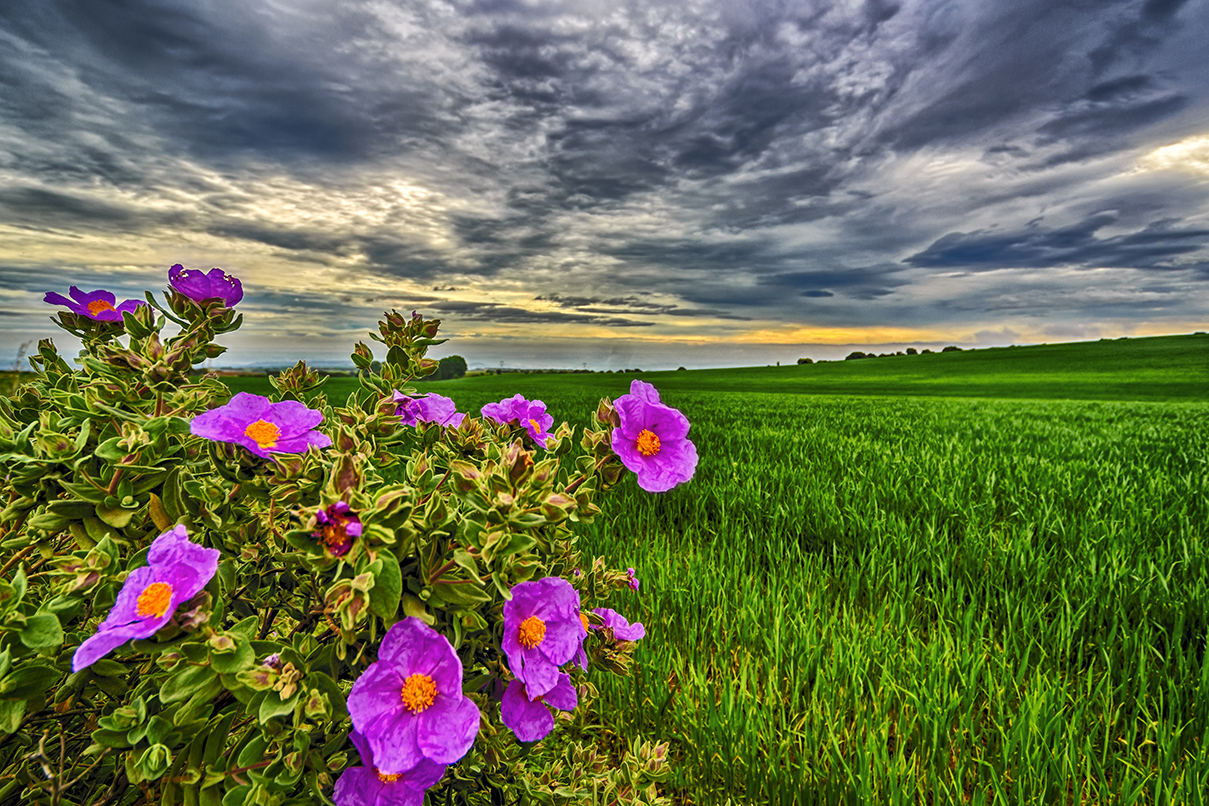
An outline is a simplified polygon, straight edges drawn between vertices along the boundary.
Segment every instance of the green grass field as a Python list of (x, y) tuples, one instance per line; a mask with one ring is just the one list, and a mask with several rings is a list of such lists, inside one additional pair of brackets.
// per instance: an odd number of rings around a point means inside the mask
[[(641, 373), (641, 377), (663, 389), (682, 391), (736, 391), (785, 393), (1097, 400), (1209, 400), (1209, 335), (1186, 335), (992, 349), (787, 366)], [(541, 390), (595, 390), (598, 396), (614, 396), (626, 392), (631, 375), (615, 373), (541, 375)], [(467, 396), (501, 394), (526, 376), (523, 372), (420, 384), (420, 388), (449, 395), (456, 391)], [(233, 390), (268, 394), (271, 390), (266, 377), (247, 376), (226, 379)], [(357, 385), (355, 377), (332, 377), (327, 390), (332, 401), (343, 401)]]
[[(1089, 803), (1204, 804), (1209, 797), (1209, 665), (1205, 659), (1209, 598), (1209, 338), (1174, 337), (882, 359), (797, 367), (643, 374), (689, 417), (702, 462), (693, 481), (664, 495), (645, 494), (629, 479), (603, 501), (604, 515), (583, 535), (583, 550), (637, 570), (643, 588), (615, 606), (648, 627), (635, 676), (617, 680), (599, 674), (610, 736), (670, 739), (678, 763), (671, 790), (679, 803)], [(492, 375), (423, 386), (453, 397), (464, 411), (518, 392), (544, 400), (556, 418), (583, 423), (600, 396), (624, 393), (628, 376), (598, 375)]]

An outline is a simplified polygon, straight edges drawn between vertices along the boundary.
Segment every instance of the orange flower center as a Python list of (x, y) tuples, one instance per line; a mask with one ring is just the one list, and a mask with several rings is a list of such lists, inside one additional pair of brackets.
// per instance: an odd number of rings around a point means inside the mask
[(113, 304), (104, 300), (95, 300), (87, 304), (86, 308), (92, 316), (96, 316), (103, 312), (115, 310)]
[(384, 773), (380, 771), (376, 771), (380, 781), (384, 783), (391, 783), (397, 781), (402, 777), (402, 773)]
[(543, 620), (535, 616), (531, 616), (520, 623), (518, 639), (519, 643), (526, 648), (532, 649), (541, 643), (545, 636), (546, 632), (546, 626)]
[(409, 676), (404, 682), (401, 692), (401, 697), (404, 704), (412, 713), (419, 713), (431, 706), (438, 692), (434, 681), (430, 676), (420, 673), (416, 673)]
[(280, 428), (276, 425), (267, 421), (260, 419), (247, 426), (245, 430), (245, 435), (253, 440), (263, 449), (271, 448), (275, 446), (280, 435)]
[(644, 456), (652, 456), (658, 454), (661, 448), (661, 443), (659, 437), (654, 433), (647, 429), (643, 429), (638, 435), (636, 441), (637, 450)]
[(136, 612), (141, 617), (151, 616), (162, 617), (168, 610), (172, 594), (172, 586), (164, 582), (154, 582), (147, 586), (137, 599)]
[(582, 611), (579, 613), (579, 617), (583, 626), (586, 632), (589, 628), (589, 620), (587, 616)]

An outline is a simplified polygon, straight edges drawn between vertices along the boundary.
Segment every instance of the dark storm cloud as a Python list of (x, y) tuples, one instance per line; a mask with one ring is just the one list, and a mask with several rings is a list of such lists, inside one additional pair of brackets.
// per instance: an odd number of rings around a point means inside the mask
[(1022, 230), (1009, 232), (982, 231), (948, 233), (924, 250), (907, 258), (905, 262), (912, 266), (934, 268), (963, 268), (977, 271), (1009, 268), (1116, 267), (1161, 270), (1183, 269), (1188, 267), (1174, 261), (1179, 257), (1197, 252), (1209, 245), (1209, 229), (1179, 228), (1174, 221), (1159, 221), (1132, 233), (1101, 238), (1095, 233), (1118, 220), (1113, 214), (1098, 214), (1066, 228), (1045, 228), (1038, 224)]
[[(675, 318), (800, 322), (803, 309), (830, 310), (854, 301), (851, 325), (878, 324), (904, 288), (940, 271), (1064, 267), (1170, 268), (1206, 265), (1205, 191), (1172, 174), (1109, 191), (1096, 184), (1126, 172), (1134, 155), (1194, 134), (1209, 105), (1203, 6), (1178, 0), (865, 2), (619, 3), (600, 14), (583, 4), (531, 4), (503, 0), (385, 3), (8, 0), (0, 12), (0, 223), (32, 231), (184, 234), (269, 251), (282, 259), (443, 288), (510, 283), (560, 309), (536, 312), (487, 302), (425, 300), (453, 318), (517, 323), (643, 327)], [(387, 201), (382, 216), (361, 216), (354, 209), (397, 180), (431, 193), (418, 201)], [(321, 200), (294, 215), (295, 202), (269, 205), (288, 183), (291, 191)], [(315, 301), (256, 297), (300, 315)], [(1025, 223), (1042, 214), (1075, 224)], [(365, 313), (350, 297), (348, 317)]]
[(534, 300), (552, 302), (560, 307), (571, 308), (581, 312), (590, 313), (688, 317), (697, 318), (718, 318), (742, 321), (750, 321), (750, 317), (744, 317), (719, 309), (685, 308), (675, 305), (653, 303), (634, 296), (604, 298), (596, 297), (572, 297), (553, 295), (539, 296)]
[(593, 316), (584, 316), (558, 311), (532, 311), (502, 304), (465, 301), (444, 301), (428, 305), (427, 308), (442, 313), (455, 315), (462, 319), (507, 323), (552, 324), (587, 324), (614, 327), (649, 327), (654, 323), (633, 320), (617, 317)]

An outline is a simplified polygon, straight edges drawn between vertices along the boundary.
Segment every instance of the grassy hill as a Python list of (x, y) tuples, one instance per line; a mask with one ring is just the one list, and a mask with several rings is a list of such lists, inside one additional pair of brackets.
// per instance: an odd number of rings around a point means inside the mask
[[(832, 394), (1033, 399), (1188, 401), (1209, 400), (1209, 335), (1183, 335), (1000, 348), (786, 366), (652, 372), (637, 375), (666, 391), (733, 391), (805, 394)], [(626, 392), (633, 373), (555, 374), (507, 373), (420, 384), (422, 390), (477, 398), (509, 395), (527, 390), (596, 389), (601, 397)], [(268, 394), (271, 388), (263, 377), (228, 378), (231, 389)], [(329, 381), (329, 398), (342, 400), (356, 385), (356, 379), (335, 377)]]

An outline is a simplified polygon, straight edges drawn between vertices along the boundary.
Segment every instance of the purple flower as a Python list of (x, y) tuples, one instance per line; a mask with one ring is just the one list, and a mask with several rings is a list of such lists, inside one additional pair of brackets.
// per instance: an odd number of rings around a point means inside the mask
[(170, 621), (179, 605), (195, 597), (216, 573), (220, 552), (189, 541), (186, 527), (179, 525), (157, 537), (150, 546), (147, 557), (148, 565), (134, 569), (126, 579), (108, 615), (95, 634), (83, 642), (73, 657), (72, 666), (74, 673), (87, 667), (114, 649), (131, 640), (149, 638)]
[(598, 630), (607, 629), (611, 630), (615, 639), (619, 641), (626, 641), (631, 642), (643, 639), (646, 633), (644, 625), (639, 622), (631, 625), (623, 616), (608, 608), (596, 608), (592, 611), (603, 620), (603, 626), (592, 625), (592, 629)]
[(503, 605), (504, 627), (502, 647), (514, 675), (524, 683), (529, 694), (535, 697), (545, 695), (558, 683), (558, 667), (572, 660), (586, 635), (586, 627), (581, 619), (579, 594), (567, 581), (557, 577), (547, 577), (540, 580), (516, 584), (511, 590), (512, 598)]
[(372, 749), (362, 734), (354, 729), (349, 736), (361, 757), (364, 767), (352, 767), (345, 770), (336, 784), (333, 796), (337, 806), (422, 806), (425, 790), (434, 785), (442, 778), (447, 766), (424, 760), (412, 769), (402, 773), (385, 772), (376, 766)]
[(345, 556), (352, 547), (353, 539), (362, 536), (362, 526), (359, 518), (344, 501), (340, 501), (316, 512), (316, 522), (320, 530), (311, 534), (318, 538), (330, 556), (337, 558)]
[(227, 274), (218, 268), (211, 269), (208, 273), (197, 269), (185, 270), (181, 264), (175, 264), (169, 270), (169, 281), (172, 288), (180, 294), (198, 303), (211, 299), (218, 299), (227, 307), (233, 307), (244, 297), (240, 280)]
[(331, 445), (331, 439), (313, 428), (324, 419), (319, 411), (309, 409), (297, 401), (270, 402), (266, 397), (243, 392), (237, 394), (225, 405), (206, 412), (194, 418), (191, 427), (192, 434), (212, 440), (239, 444), (261, 457), (269, 458), (270, 452), (291, 453), (303, 452), (311, 445), (321, 448)]
[(480, 714), (474, 702), (462, 695), (462, 664), (447, 639), (414, 616), (393, 625), (381, 642), (378, 659), (355, 682), (348, 697), (348, 706), (354, 727), (365, 736), (378, 766), (385, 771), (411, 773), (426, 762), (444, 765), (455, 763), (470, 749), (479, 730)]
[(543, 695), (530, 698), (525, 686), (518, 678), (510, 682), (501, 700), (501, 719), (506, 727), (512, 730), (519, 740), (526, 742), (536, 742), (546, 737), (554, 727), (554, 719), (547, 705), (566, 711), (572, 711), (578, 704), (577, 691), (571, 683), (569, 674), (559, 673), (556, 685)]
[(664, 492), (693, 477), (698, 460), (696, 448), (687, 437), (690, 425), (686, 417), (679, 411), (660, 402), (659, 394), (653, 386), (640, 380), (634, 380), (631, 385), (631, 393), (618, 398), (614, 403), (621, 423), (612, 433), (612, 447), (626, 468), (636, 473), (639, 486), (649, 492)]
[(518, 394), (513, 397), (504, 399), (497, 403), (486, 404), (481, 409), (481, 415), (485, 418), (493, 420), (502, 424), (519, 425), (523, 426), (535, 443), (544, 448), (549, 435), (548, 430), (553, 424), (554, 420), (552, 416), (547, 414), (544, 402), (538, 400), (530, 401)]
[(456, 404), (452, 399), (438, 394), (429, 394), (423, 397), (413, 398), (395, 390), (391, 400), (397, 404), (395, 414), (401, 417), (403, 425), (416, 426), (420, 421), (433, 422), (444, 426), (459, 427), (466, 415), (456, 411)]
[(640, 588), (640, 583), (635, 576), (635, 569), (631, 567), (632, 568), (627, 568), (628, 582), (629, 587), (636, 591)]
[(54, 292), (47, 292), (43, 302), (66, 306), (74, 313), (95, 320), (117, 322), (122, 321), (122, 313), (134, 312), (138, 307), (147, 304), (141, 301), (128, 300), (115, 307), (116, 298), (114, 294), (105, 290), (98, 290), (91, 292), (83, 292), (73, 285), (69, 291), (72, 300)]

